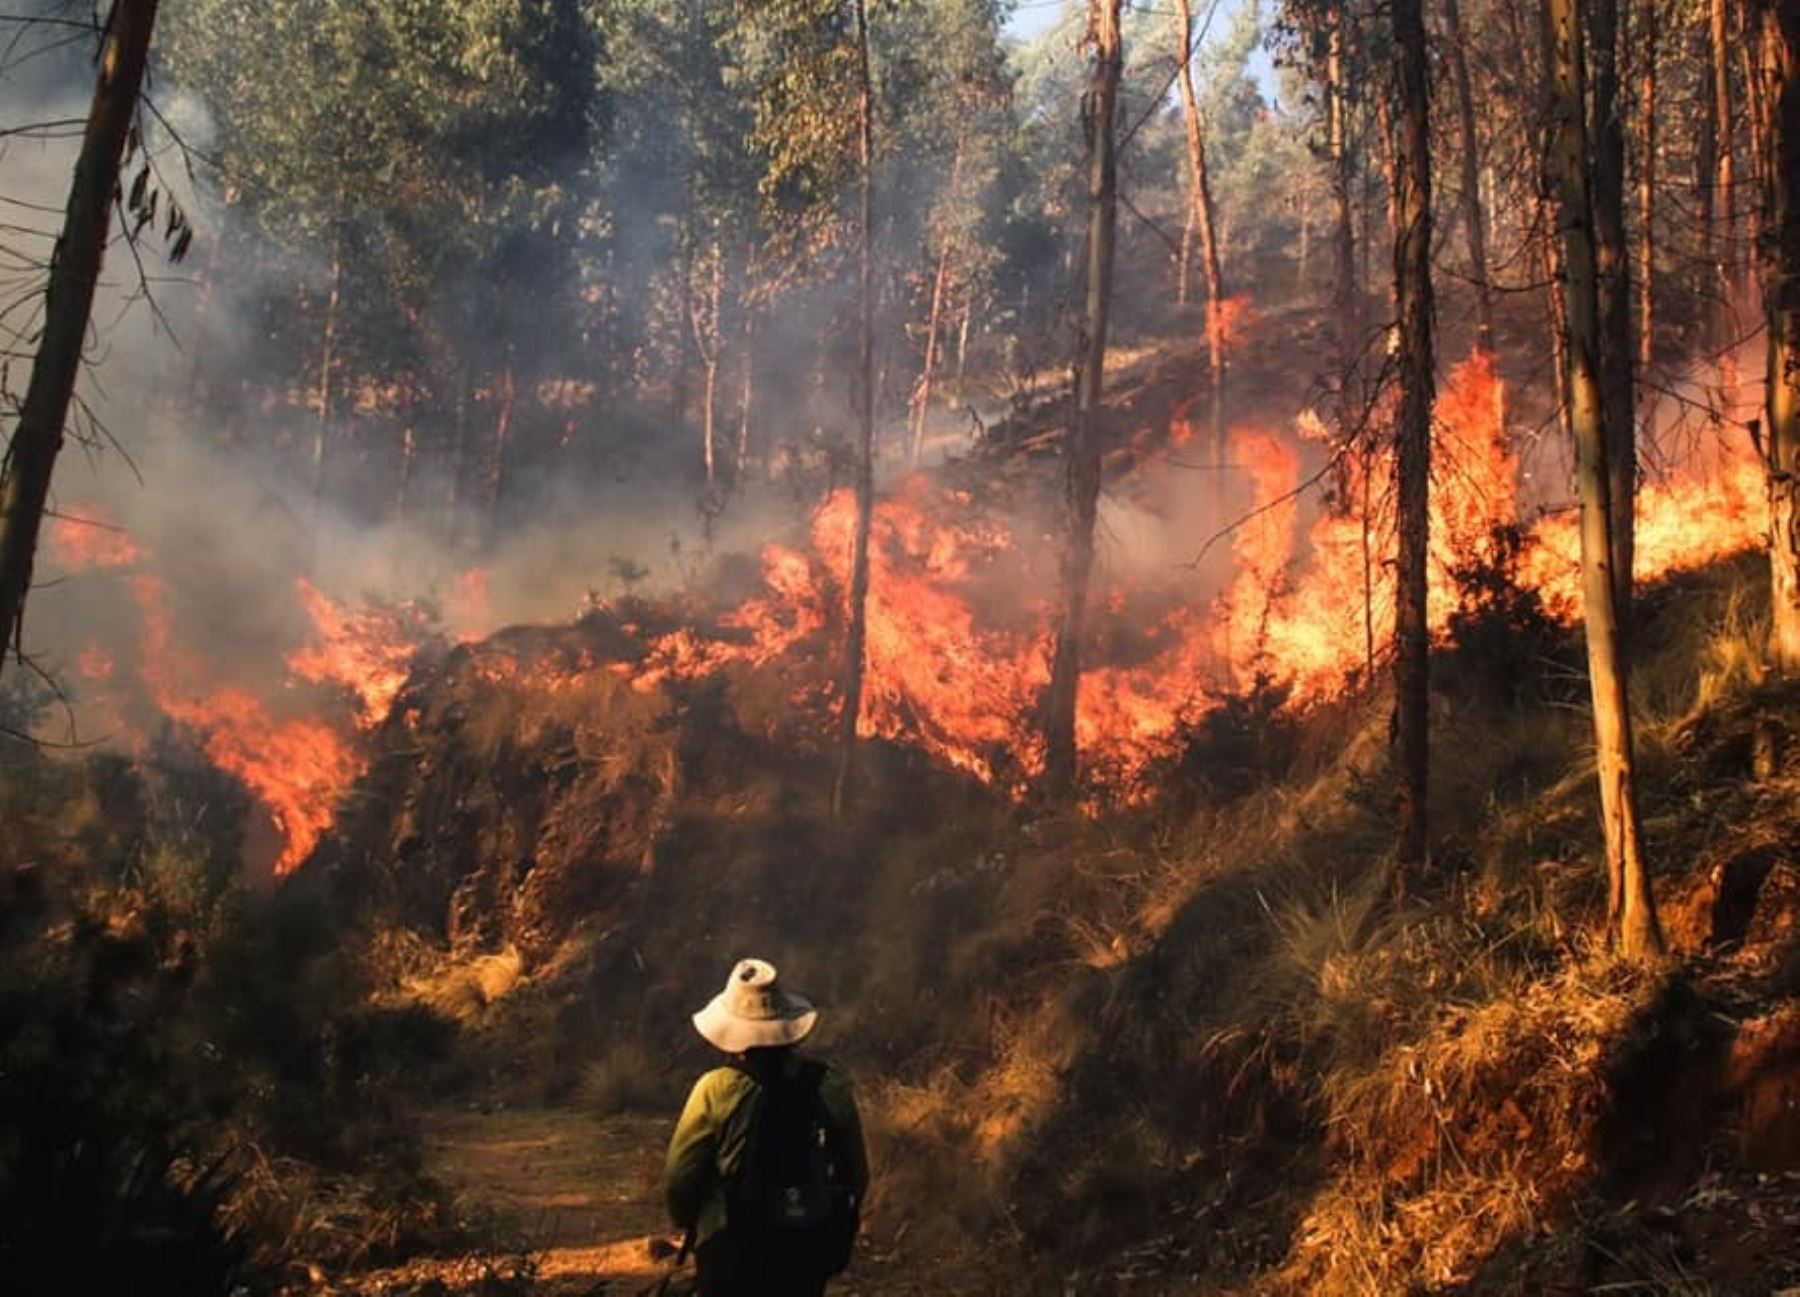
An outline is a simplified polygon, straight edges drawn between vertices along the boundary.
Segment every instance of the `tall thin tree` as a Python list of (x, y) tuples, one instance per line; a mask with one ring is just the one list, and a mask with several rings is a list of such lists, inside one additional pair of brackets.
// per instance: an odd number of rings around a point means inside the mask
[(1593, 24), (1592, 61), (1594, 80), (1591, 109), (1593, 160), (1593, 205), (1598, 307), (1600, 380), (1609, 478), (1609, 513), (1616, 612), (1622, 633), (1630, 633), (1635, 548), (1636, 446), (1628, 265), (1625, 224), (1625, 148), (1619, 94), (1618, 51), (1620, 40), (1619, 0), (1589, 0)]
[(1461, 17), (1459, 0), (1444, 0), (1446, 55), (1455, 88), (1459, 135), (1461, 206), (1476, 299), (1478, 347), (1491, 356), (1494, 350), (1493, 292), (1487, 265), (1487, 223), (1481, 198), (1480, 175), (1480, 154), (1473, 94)]
[(1399, 314), (1399, 369), (1401, 392), (1396, 433), (1396, 465), (1399, 537), (1395, 625), (1396, 733), (1399, 794), (1399, 856), (1403, 869), (1420, 866), (1427, 857), (1427, 814), (1429, 679), (1429, 640), (1426, 603), (1429, 524), (1430, 435), (1434, 386), (1430, 261), (1432, 234), (1430, 158), (1430, 86), (1421, 0), (1392, 0), (1397, 109), (1396, 140), (1394, 282)]
[(1640, 0), (1643, 46), (1641, 58), (1639, 105), (1640, 114), (1638, 180), (1638, 306), (1637, 362), (1640, 371), (1647, 371), (1653, 361), (1656, 292), (1655, 231), (1658, 132), (1657, 124), (1660, 0)]
[(1599, 368), (1599, 307), (1585, 115), (1584, 29), (1576, 0), (1546, 0), (1545, 22), (1550, 74), (1551, 126), (1547, 162), (1548, 179), (1557, 196), (1565, 294), (1565, 389), (1575, 444), (1581, 511), (1580, 534), (1584, 616), (1608, 882), (1608, 931), (1626, 957), (1645, 958), (1661, 951), (1662, 942), (1643, 854), (1636, 795), (1631, 722), (1626, 691), (1628, 663), (1616, 613), (1609, 514), (1610, 483)]
[(42, 329), (24, 400), (0, 470), (0, 671), (4, 670), (7, 647), (20, 645), (23, 615), (55, 462), (62, 447), (107, 240), (121, 157), (137, 106), (157, 11), (157, 0), (116, 0), (107, 20), (96, 83), (73, 176), (64, 222), (53, 253), (46, 291)]
[(1075, 379), (1076, 399), (1066, 455), (1067, 534), (1062, 565), (1062, 614), (1057, 629), (1044, 714), (1045, 746), (1044, 791), (1054, 798), (1071, 792), (1077, 775), (1076, 720), (1082, 639), (1093, 555), (1102, 459), (1102, 403), (1116, 226), (1117, 181), (1114, 131), (1123, 61), (1120, 28), (1121, 0), (1090, 0), (1087, 35), (1094, 52), (1093, 77), (1084, 107), (1088, 136), (1088, 211), (1086, 297)]
[(856, 515), (849, 597), (849, 620), (844, 668), (837, 771), (833, 787), (832, 805), (834, 817), (844, 814), (852, 780), (866, 664), (867, 610), (870, 566), (869, 549), (874, 504), (873, 463), (875, 385), (873, 322), (874, 305), (873, 228), (874, 96), (869, 29), (865, 0), (854, 0), (858, 89), (858, 157), (859, 167), (857, 232), (858, 246), (858, 431), (854, 481)]
[(1758, 0), (1759, 94), (1768, 106), (1763, 113), (1770, 139), (1764, 145), (1764, 293), (1768, 327), (1765, 449), (1768, 463), (1771, 538), (1772, 656), (1784, 673), (1800, 673), (1800, 9), (1789, 0)]
[(1177, 62), (1177, 79), (1183, 110), (1184, 135), (1190, 180), (1190, 223), (1199, 236), (1207, 292), (1206, 337), (1210, 382), (1210, 429), (1212, 462), (1217, 469), (1225, 460), (1223, 409), (1226, 361), (1225, 356), (1224, 284), (1206, 152), (1205, 126), (1198, 103), (1192, 75), (1193, 46), (1192, 19), (1189, 0), (1176, 0), (1174, 52)]

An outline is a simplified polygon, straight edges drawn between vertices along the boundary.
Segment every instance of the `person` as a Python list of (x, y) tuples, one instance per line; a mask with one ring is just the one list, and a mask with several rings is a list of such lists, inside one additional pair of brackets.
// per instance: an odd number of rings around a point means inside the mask
[(755, 958), (737, 962), (724, 989), (691, 1018), (701, 1037), (730, 1058), (727, 1065), (710, 1070), (693, 1086), (668, 1147), (664, 1186), (670, 1217), (694, 1251), (700, 1297), (820, 1297), (830, 1277), (847, 1265), (870, 1175), (859, 1116), (850, 1081), (839, 1069), (802, 1055), (797, 1047), (816, 1025), (818, 1013), (807, 1000), (780, 987), (775, 966)]

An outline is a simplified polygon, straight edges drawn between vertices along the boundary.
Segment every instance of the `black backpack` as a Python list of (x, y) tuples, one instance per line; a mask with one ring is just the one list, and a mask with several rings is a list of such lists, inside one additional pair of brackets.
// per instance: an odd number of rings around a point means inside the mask
[(743, 1069), (757, 1088), (744, 1102), (759, 1104), (752, 1116), (743, 1156), (724, 1184), (727, 1228), (749, 1251), (828, 1278), (847, 1267), (859, 1223), (859, 1205), (850, 1184), (837, 1130), (819, 1090), (827, 1067), (808, 1059), (795, 1077), (765, 1077)]

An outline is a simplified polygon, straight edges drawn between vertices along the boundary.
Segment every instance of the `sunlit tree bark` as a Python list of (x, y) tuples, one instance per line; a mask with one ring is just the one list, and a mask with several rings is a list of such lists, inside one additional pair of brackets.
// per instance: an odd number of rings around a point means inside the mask
[(1093, 79), (1085, 107), (1089, 142), (1086, 300), (1076, 383), (1076, 400), (1066, 459), (1067, 538), (1062, 567), (1062, 614), (1057, 630), (1045, 708), (1045, 749), (1044, 790), (1054, 798), (1068, 795), (1078, 774), (1075, 729), (1080, 668), (1079, 651), (1084, 628), (1101, 476), (1102, 402), (1116, 222), (1116, 165), (1114, 132), (1122, 65), (1119, 0), (1090, 0), (1088, 38), (1094, 49)]
[(1546, 169), (1558, 200), (1565, 295), (1566, 339), (1564, 353), (1569, 420), (1574, 436), (1581, 510), (1580, 532), (1585, 626), (1608, 881), (1608, 932), (1624, 956), (1645, 959), (1661, 951), (1662, 941), (1642, 851), (1627, 693), (1627, 660), (1616, 614), (1609, 515), (1610, 482), (1599, 370), (1599, 313), (1585, 118), (1584, 30), (1575, 0), (1545, 0), (1552, 125)]
[(4, 670), (7, 645), (18, 645), (35, 555), (55, 462), (62, 446), (106, 244), (122, 154), (137, 103), (157, 10), (157, 0), (117, 0), (108, 19), (96, 83), (74, 172), (63, 225), (53, 253), (45, 298), (42, 329), (25, 395), (0, 472), (0, 671)]
[(1800, 672), (1800, 7), (1783, 0), (1760, 0), (1757, 8), (1759, 85), (1770, 137), (1765, 143), (1764, 290), (1768, 330), (1766, 425), (1771, 534), (1772, 656), (1784, 672)]

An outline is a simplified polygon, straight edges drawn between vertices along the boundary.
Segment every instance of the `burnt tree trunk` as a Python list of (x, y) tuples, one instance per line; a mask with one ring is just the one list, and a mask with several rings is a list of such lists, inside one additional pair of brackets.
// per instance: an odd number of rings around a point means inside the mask
[(111, 206), (118, 183), (121, 154), (137, 104), (157, 9), (157, 0), (117, 0), (108, 18), (95, 89), (73, 175), (63, 226), (54, 249), (45, 294), (42, 329), (25, 395), (0, 472), (0, 671), (4, 670), (7, 645), (20, 648), (24, 605), (29, 591), (36, 549), (56, 458), (62, 446), (108, 234)]
[(1659, 6), (1661, 0), (1642, 0), (1643, 49), (1640, 89), (1640, 147), (1638, 185), (1639, 226), (1638, 234), (1639, 302), (1637, 357), (1640, 370), (1647, 371), (1654, 359), (1655, 292), (1655, 219), (1657, 160), (1657, 74)]
[(1044, 791), (1055, 799), (1071, 793), (1077, 776), (1076, 725), (1080, 668), (1079, 659), (1093, 555), (1102, 458), (1102, 404), (1116, 226), (1116, 165), (1114, 132), (1122, 64), (1120, 21), (1121, 0), (1090, 0), (1088, 38), (1094, 49), (1093, 81), (1084, 106), (1088, 136), (1088, 213), (1086, 295), (1081, 347), (1075, 378), (1076, 399), (1066, 455), (1066, 499), (1069, 523), (1061, 574), (1063, 605), (1056, 636), (1044, 715), (1045, 742)]
[(1763, 206), (1759, 196), (1766, 192), (1768, 163), (1767, 146), (1774, 135), (1769, 119), (1771, 105), (1758, 70), (1762, 42), (1753, 29), (1756, 10), (1752, 5), (1746, 9), (1746, 29), (1738, 43), (1740, 66), (1744, 87), (1746, 130), (1749, 160), (1748, 177), (1751, 193), (1760, 199), (1746, 204), (1747, 231), (1742, 246), (1750, 250), (1748, 263), (1740, 268), (1746, 284), (1757, 268), (1755, 264), (1759, 251), (1763, 246)]
[(1337, 325), (1340, 436), (1348, 436), (1354, 424), (1352, 382), (1362, 350), (1362, 325), (1356, 273), (1356, 245), (1353, 218), (1354, 163), (1349, 148), (1345, 75), (1347, 14), (1339, 7), (1330, 13), (1326, 65), (1327, 129), (1331, 187), (1334, 212), (1334, 274), (1333, 309)]
[(1609, 479), (1609, 515), (1616, 614), (1622, 635), (1630, 637), (1635, 539), (1636, 446), (1628, 272), (1625, 224), (1625, 148), (1618, 90), (1619, 0), (1591, 0), (1594, 81), (1591, 110), (1594, 155), (1592, 192), (1597, 284), (1600, 377)]
[(1721, 328), (1717, 336), (1721, 345), (1731, 339), (1723, 326), (1731, 317), (1738, 275), (1735, 236), (1734, 147), (1731, 96), (1728, 0), (1711, 0), (1709, 17), (1713, 134), (1716, 146), (1714, 177), (1708, 178), (1714, 188), (1713, 211), (1717, 226), (1713, 240)]
[(858, 229), (859, 427), (853, 474), (856, 510), (839, 734), (839, 753), (832, 798), (833, 817), (842, 817), (851, 788), (865, 672), (870, 536), (874, 503), (873, 466), (875, 393), (873, 319), (874, 307), (873, 240), (873, 92), (868, 21), (864, 0), (855, 0), (858, 73), (858, 154), (859, 164)]
[(1401, 391), (1396, 438), (1398, 529), (1395, 641), (1396, 737), (1399, 795), (1399, 860), (1404, 871), (1424, 864), (1428, 852), (1427, 813), (1429, 678), (1427, 599), (1429, 516), (1430, 432), (1434, 391), (1431, 276), (1430, 86), (1421, 0), (1392, 0), (1398, 124), (1395, 146), (1395, 221), (1394, 284), (1399, 313), (1399, 372)]
[(1547, 160), (1548, 178), (1557, 196), (1565, 284), (1567, 398), (1576, 451), (1585, 626), (1608, 881), (1608, 934), (1628, 958), (1647, 958), (1660, 951), (1662, 943), (1643, 855), (1635, 786), (1631, 724), (1627, 698), (1627, 660), (1616, 613), (1609, 514), (1610, 481), (1599, 368), (1599, 309), (1592, 204), (1589, 192), (1585, 116), (1584, 35), (1575, 0), (1545, 0), (1552, 129)]
[(1477, 346), (1491, 356), (1494, 350), (1493, 297), (1487, 267), (1487, 222), (1481, 199), (1479, 153), (1474, 104), (1461, 23), (1459, 0), (1444, 0), (1447, 57), (1456, 93), (1459, 129), (1461, 202), (1476, 301), (1477, 323)]
[(1183, 108), (1184, 136), (1189, 170), (1192, 218), (1199, 238), (1207, 294), (1206, 337), (1210, 383), (1211, 464), (1220, 469), (1225, 461), (1223, 406), (1226, 362), (1225, 358), (1224, 283), (1206, 155), (1205, 133), (1191, 73), (1192, 20), (1189, 0), (1176, 0), (1175, 21), (1177, 40), (1174, 53), (1178, 61), (1177, 81)]
[(1766, 421), (1771, 537), (1772, 656), (1784, 673), (1800, 672), (1800, 12), (1790, 1), (1760, 0), (1759, 46), (1760, 88), (1771, 138), (1765, 143), (1764, 289), (1768, 328)]

